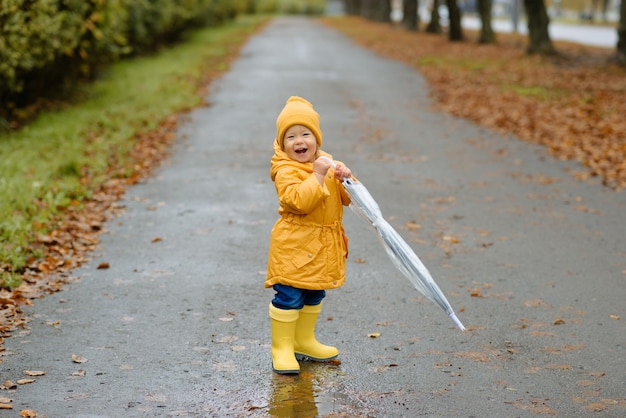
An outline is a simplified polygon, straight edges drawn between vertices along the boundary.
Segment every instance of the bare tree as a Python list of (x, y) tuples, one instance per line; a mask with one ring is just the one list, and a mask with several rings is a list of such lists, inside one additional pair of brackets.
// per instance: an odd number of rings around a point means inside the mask
[(361, 16), (367, 19), (375, 21), (386, 22), (390, 22), (391, 20), (390, 16), (391, 10), (391, 0), (360, 0), (361, 8), (360, 12)]
[(440, 4), (439, 0), (433, 0), (433, 3), (431, 12), (431, 16), (429, 24), (427, 25), (426, 32), (431, 33), (441, 33), (442, 31), (438, 9)]
[(449, 13), (449, 31), (448, 36), (450, 41), (459, 41), (463, 40), (463, 35), (461, 23), (461, 12), (459, 8), (456, 0), (446, 0), (447, 5)]
[(345, 10), (346, 8), (346, 13), (349, 15), (358, 15), (360, 14), (361, 6), (361, 0), (344, 0)]
[(402, 22), (404, 27), (409, 30), (415, 31), (418, 30), (419, 19), (417, 14), (419, 5), (419, 0), (403, 0), (403, 18)]
[(548, 30), (549, 20), (545, 5), (544, 0), (524, 0), (524, 4), (528, 20), (529, 44), (527, 52), (531, 54), (553, 54), (555, 51), (550, 38)]
[(494, 43), (496, 39), (495, 32), (494, 32), (491, 24), (492, 6), (492, 0), (477, 0), (477, 6), (481, 21), (481, 29), (479, 39), (479, 43)]
[(391, 9), (392, 11), (391, 2), (393, 0), (378, 0), (379, 2), (379, 10), (378, 19), (376, 20), (383, 22), (391, 22)]
[(626, 65), (626, 0), (622, 0), (620, 8), (620, 19), (617, 31), (618, 33), (617, 54), (617, 58), (618, 62), (622, 65)]

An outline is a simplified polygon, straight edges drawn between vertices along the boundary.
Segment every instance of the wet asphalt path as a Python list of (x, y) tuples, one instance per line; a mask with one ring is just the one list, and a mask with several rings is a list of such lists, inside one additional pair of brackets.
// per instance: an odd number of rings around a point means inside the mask
[[(36, 302), (29, 329), (6, 340), (11, 354), (0, 365), (1, 381), (25, 378), (24, 370), (43, 370), (47, 374), (13, 391), (0, 391), (13, 400), (13, 411), (0, 411), (0, 417), (18, 417), (20, 409), (32, 409), (47, 417), (241, 416), (510, 417), (539, 415), (616, 417), (626, 415), (626, 194), (607, 190), (600, 185), (577, 182), (567, 171), (580, 169), (576, 164), (554, 161), (541, 148), (499, 135), (432, 109), (425, 80), (407, 66), (380, 58), (312, 20), (279, 17), (249, 42), (229, 73), (215, 83), (207, 99), (211, 106), (195, 110), (181, 127), (173, 156), (150, 180), (131, 189), (124, 198), (125, 214), (110, 222), (94, 260), (75, 273), (82, 278), (64, 291)], [(273, 292), (262, 288), (270, 228), (277, 217), (275, 191), (268, 175), (276, 117), (289, 95), (301, 95), (311, 100), (321, 114), (325, 150), (347, 163), (378, 201), (384, 214), (419, 254), (470, 332), (461, 333), (438, 307), (424, 299), (390, 263), (372, 230), (348, 210), (344, 219), (350, 242), (347, 285), (328, 293), (318, 330), (320, 340), (339, 346), (341, 365), (304, 364), (300, 378), (277, 376), (271, 372), (267, 307)], [(81, 355), (87, 362), (74, 364), (71, 355)], [(103, 261), (111, 263), (108, 270), (95, 269)]]

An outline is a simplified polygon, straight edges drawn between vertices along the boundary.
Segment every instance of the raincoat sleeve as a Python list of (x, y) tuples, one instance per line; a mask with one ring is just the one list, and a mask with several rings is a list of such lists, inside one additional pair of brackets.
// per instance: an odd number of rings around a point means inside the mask
[(314, 209), (326, 198), (331, 194), (326, 186), (321, 186), (313, 173), (306, 173), (304, 180), (297, 171), (282, 170), (276, 174), (275, 184), (280, 205), (282, 207), (290, 212), (301, 215), (310, 213)]
[(351, 202), (351, 199), (348, 193), (345, 189), (342, 183), (339, 184), (339, 189), (341, 200), (342, 205), (345, 206), (349, 206)]

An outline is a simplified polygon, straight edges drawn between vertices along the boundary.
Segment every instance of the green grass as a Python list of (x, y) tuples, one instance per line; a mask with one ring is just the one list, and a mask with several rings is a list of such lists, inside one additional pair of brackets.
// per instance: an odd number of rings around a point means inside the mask
[(545, 87), (540, 85), (530, 86), (526, 86), (515, 84), (505, 84), (501, 87), (503, 91), (510, 91), (521, 97), (529, 97), (539, 99), (543, 101), (555, 101), (560, 99), (565, 96), (567, 92), (557, 88)]
[(25, 266), (29, 258), (42, 256), (41, 252), (32, 246), (38, 233), (46, 233), (51, 226), (55, 217), (71, 204), (80, 204), (105, 177), (111, 159), (122, 165), (130, 163), (128, 154), (134, 144), (134, 132), (146, 132), (157, 127), (165, 117), (198, 106), (202, 99), (198, 93), (200, 79), (207, 71), (222, 71), (228, 67), (230, 51), (258, 27), (268, 17), (260, 16), (245, 16), (223, 26), (195, 31), (181, 44), (161, 51), (153, 56), (124, 61), (111, 66), (92, 84), (81, 87), (81, 101), (41, 114), (31, 123), (18, 132), (0, 134), (0, 274), (0, 287), (14, 287), (19, 281), (15, 277)]

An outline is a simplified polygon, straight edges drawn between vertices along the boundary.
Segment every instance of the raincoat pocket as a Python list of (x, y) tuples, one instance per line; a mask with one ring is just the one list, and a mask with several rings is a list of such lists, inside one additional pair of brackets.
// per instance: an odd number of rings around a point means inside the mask
[(295, 267), (299, 269), (306, 265), (315, 259), (317, 255), (322, 247), (322, 245), (318, 238), (314, 238), (296, 252), (292, 260)]

